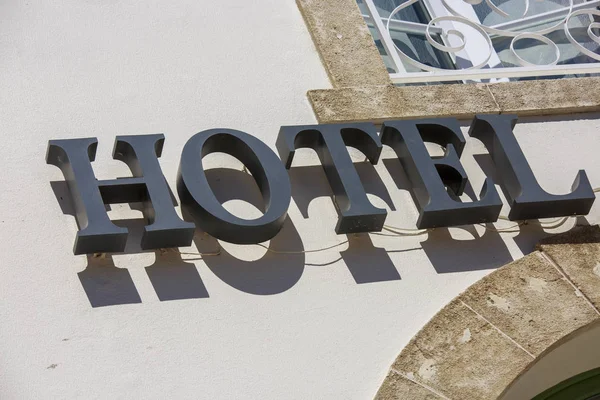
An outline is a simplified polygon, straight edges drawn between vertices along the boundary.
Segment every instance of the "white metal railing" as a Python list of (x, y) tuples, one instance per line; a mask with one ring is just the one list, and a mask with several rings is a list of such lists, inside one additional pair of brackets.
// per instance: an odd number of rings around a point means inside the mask
[(546, 77), (550, 76), (554, 76), (588, 74), (600, 73), (600, 64), (589, 63), (587, 64), (574, 64), (554, 66), (539, 66), (509, 67), (489, 69), (473, 69), (432, 71), (407, 73), (403, 74), (399, 73), (390, 73), (390, 77), (393, 83), (416, 83), (481, 80), (500, 78)]
[[(593, 44), (600, 45), (600, 22), (595, 21), (600, 18), (600, 0), (594, 0), (576, 4), (571, 0), (568, 6), (536, 14), (530, 15), (529, 0), (523, 0), (525, 11), (517, 18), (503, 23), (487, 26), (480, 21), (471, 5), (483, 2), (495, 13), (504, 18), (511, 18), (509, 14), (499, 8), (490, 0), (398, 0), (398, 5), (387, 18), (381, 16), (376, 5), (377, 0), (362, 0), (366, 7), (367, 12), (363, 17), (376, 31), (395, 71), (389, 75), (394, 83), (407, 83), (457, 81), (504, 80), (511, 78), (557, 76), (583, 74), (600, 74), (600, 55), (579, 43), (572, 33), (570, 23), (577, 20), (577, 29), (585, 31)], [(425, 64), (403, 52), (391, 37), (397, 32), (423, 34), (428, 44), (440, 51), (448, 54), (455, 63), (455, 69), (444, 69)], [(552, 60), (542, 65), (533, 63), (523, 58), (515, 48), (517, 41), (528, 39), (548, 47)], [(562, 29), (569, 45), (588, 58), (590, 62), (575, 64), (559, 64), (561, 53), (559, 46), (547, 35)], [(401, 20), (396, 17), (400, 11), (420, 1), (432, 17), (427, 23)], [(503, 67), (492, 40), (499, 38), (510, 38), (509, 54), (516, 67)], [(421, 72), (406, 72), (408, 65)]]
[[(408, 21), (400, 21), (402, 20), (383, 18), (382, 16), (381, 20), (386, 24), (389, 22), (390, 30), (394, 30), (407, 33), (412, 33), (421, 34), (425, 35), (428, 25), (426, 24)], [(431, 27), (430, 29), (432, 33), (437, 34), (443, 34), (443, 29), (439, 27)], [(370, 15), (364, 14), (363, 13), (362, 17), (370, 23), (372, 23), (373, 20)]]

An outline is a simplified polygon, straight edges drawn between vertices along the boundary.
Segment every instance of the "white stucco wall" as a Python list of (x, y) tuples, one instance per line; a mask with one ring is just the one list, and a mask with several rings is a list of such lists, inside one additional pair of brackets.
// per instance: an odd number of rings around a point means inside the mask
[[(65, 215), (50, 182), (63, 180), (61, 171), (44, 163), (47, 140), (92, 136), (100, 139), (95, 170), (100, 180), (126, 174), (125, 166), (109, 159), (115, 135), (165, 132), (162, 168), (173, 190), (181, 149), (190, 135), (208, 128), (225, 127), (249, 131), (273, 148), (280, 125), (316, 123), (305, 91), (331, 87), (294, 0), (233, 1), (83, 1), (46, 2), (34, 0), (0, 2), (0, 134), (3, 141), (0, 240), (0, 399), (70, 398), (367, 399), (374, 395), (394, 358), (411, 337), (446, 303), (493, 268), (523, 255), (545, 233), (531, 225), (518, 234), (486, 232), (482, 227), (443, 229), (418, 237), (362, 236), (331, 250), (303, 255), (277, 255), (256, 246), (222, 245), (229, 254), (202, 259), (198, 256), (168, 254), (156, 260), (154, 253), (118, 255), (112, 259), (119, 270), (86, 269), (87, 257), (71, 255), (76, 228), (73, 216)], [(544, 188), (557, 193), (568, 191), (578, 169), (586, 169), (593, 185), (600, 186), (598, 115), (532, 119), (517, 125), (516, 134)], [(295, 196), (289, 211), (290, 221), (272, 244), (274, 250), (312, 250), (345, 241), (333, 232), (337, 218), (326, 180), (313, 153), (301, 150), (294, 164), (317, 166), (291, 170)], [(359, 166), (375, 203), (383, 207), (387, 187), (390, 225), (414, 228), (417, 214), (400, 173), (389, 173), (399, 166), (388, 148), (375, 174), (366, 165)], [(472, 153), (486, 154), (482, 144), (472, 140), (462, 158), (477, 194), (485, 177)], [(101, 291), (102, 300), (140, 296), (140, 303), (94, 307), (84, 288)], [(141, 213), (116, 205), (110, 213), (113, 219), (139, 218)], [(226, 205), (246, 217), (257, 211), (236, 199)], [(228, 158), (212, 155), (212, 166), (242, 167)], [(161, 301), (158, 296), (175, 296), (182, 290), (201, 298)], [(202, 252), (217, 248), (215, 242), (203, 236)], [(222, 191), (238, 195), (239, 177)], [(120, 280), (125, 295), (113, 285), (112, 278)], [(598, 223), (597, 205), (588, 221)], [(196, 246), (183, 251), (199, 252)], [(554, 233), (575, 223), (570, 221)]]

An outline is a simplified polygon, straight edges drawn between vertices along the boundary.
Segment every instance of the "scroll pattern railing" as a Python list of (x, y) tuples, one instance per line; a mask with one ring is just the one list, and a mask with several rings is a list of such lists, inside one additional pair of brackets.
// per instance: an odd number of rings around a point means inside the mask
[[(395, 83), (495, 80), (505, 80), (513, 78), (591, 74), (600, 73), (600, 9), (600, 0), (590, 1), (576, 4), (571, 0), (566, 5), (553, 2), (549, 10), (539, 7), (540, 0), (533, 0), (536, 7), (531, 7), (530, 0), (522, 0), (518, 13), (505, 5), (503, 9), (490, 0), (421, 0), (395, 1), (399, 4), (383, 17), (378, 0), (360, 0), (366, 21), (378, 36), (393, 71), (389, 74)], [(444, 53), (453, 60), (452, 68), (445, 68), (422, 61), (407, 52), (398, 40), (392, 36), (399, 31), (422, 35), (426, 44), (436, 51)], [(403, 11), (419, 2), (431, 16), (428, 22), (402, 20)], [(485, 19), (503, 22), (492, 24), (483, 23), (473, 7), (489, 7), (487, 12), (494, 17)], [(536, 49), (542, 47), (546, 58), (540, 61), (539, 51), (529, 51), (528, 57), (523, 54), (522, 45), (524, 43), (535, 43)], [(503, 59), (510, 57), (511, 63), (501, 62), (495, 44), (499, 40), (510, 43), (503, 51)], [(568, 54), (578, 54), (565, 62), (562, 52), (568, 46)], [(558, 30), (563, 40), (559, 45), (554, 40)]]

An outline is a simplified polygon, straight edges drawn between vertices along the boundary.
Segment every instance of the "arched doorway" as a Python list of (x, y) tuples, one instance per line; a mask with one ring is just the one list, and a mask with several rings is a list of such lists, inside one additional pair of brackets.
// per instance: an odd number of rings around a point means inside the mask
[(596, 322), (576, 331), (559, 342), (541, 356), (520, 376), (510, 385), (499, 400), (531, 399), (538, 400), (587, 400), (600, 394), (600, 322)]
[[(563, 376), (557, 374), (554, 381), (543, 383), (537, 388), (530, 386), (531, 394), (509, 398), (511, 391), (518, 387), (520, 380), (533, 373), (556, 353), (574, 343), (588, 332), (596, 332), (600, 341), (600, 228), (596, 226), (584, 226), (544, 240), (536, 251), (493, 272), (473, 285), (446, 306), (413, 338), (396, 359), (377, 394), (376, 399), (420, 399), (484, 400), (494, 399), (511, 400), (531, 399), (572, 376), (567, 369)], [(581, 385), (593, 383), (597, 376), (577, 375), (583, 380), (571, 381)], [(598, 354), (583, 372), (600, 366), (600, 349)], [(578, 348), (573, 355), (575, 360), (585, 349)], [(572, 384), (566, 387), (575, 390), (577, 385)]]
[(533, 400), (600, 400), (600, 368), (596, 368), (568, 379), (536, 396)]

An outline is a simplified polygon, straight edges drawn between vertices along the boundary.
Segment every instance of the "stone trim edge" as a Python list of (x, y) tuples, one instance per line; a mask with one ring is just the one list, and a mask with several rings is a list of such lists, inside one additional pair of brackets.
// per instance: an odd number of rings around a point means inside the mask
[(302, 15), (333, 86), (340, 87), (370, 85), (392, 85), (389, 75), (369, 30), (365, 23), (355, 0), (295, 0)]
[(573, 335), (600, 322), (600, 274), (597, 270), (600, 263), (600, 226), (581, 226), (542, 241), (535, 252), (501, 267), (474, 284), (452, 301), (430, 320), (402, 351), (391, 367), (375, 398), (376, 400), (423, 399), (460, 399), (487, 400), (500, 398), (517, 379), (547, 353), (561, 344)]
[(470, 119), (476, 114), (490, 114), (509, 113), (521, 116), (535, 116), (592, 112), (600, 111), (600, 78), (577, 78), (497, 83), (491, 84), (462, 84), (397, 87), (390, 85), (349, 87), (308, 91), (308, 97), (319, 123), (373, 122), (378, 123), (386, 120), (420, 118), (451, 117), (462, 119)]

